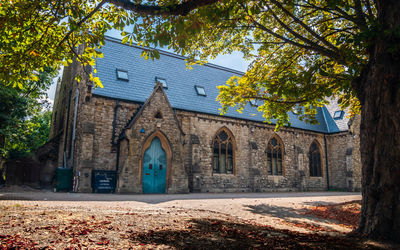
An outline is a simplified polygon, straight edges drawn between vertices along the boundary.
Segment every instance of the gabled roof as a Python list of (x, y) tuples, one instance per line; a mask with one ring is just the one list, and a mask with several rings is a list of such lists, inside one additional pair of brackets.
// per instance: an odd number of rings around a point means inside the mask
[[(164, 90), (173, 109), (190, 111), (214, 115), (219, 115), (221, 106), (216, 100), (218, 93), (217, 86), (222, 85), (233, 75), (243, 75), (243, 72), (238, 71), (211, 64), (207, 64), (202, 66), (196, 64), (192, 70), (186, 69), (185, 57), (160, 50), (160, 59), (156, 60), (146, 60), (140, 57), (143, 48), (123, 44), (118, 40), (111, 38), (107, 38), (105, 46), (101, 49), (105, 57), (96, 61), (97, 74), (100, 78), (105, 88), (97, 88), (93, 90), (93, 94), (101, 96), (140, 103), (144, 103), (154, 90), (155, 78), (157, 77), (166, 79), (168, 83), (168, 88)], [(334, 121), (328, 112), (324, 112), (324, 108), (318, 108), (318, 112), (316, 118), (319, 124), (309, 124), (299, 120), (296, 115), (291, 112), (289, 113), (291, 126), (297, 128), (319, 132), (327, 133), (340, 132)], [(261, 122), (265, 121), (261, 113), (257, 112), (257, 108), (248, 104), (242, 113), (238, 113), (234, 109), (230, 109), (225, 116), (235, 118)], [(117, 79), (116, 74), (117, 69), (128, 71), (129, 81), (122, 81)], [(197, 95), (195, 86), (201, 86), (205, 88), (206, 96)]]

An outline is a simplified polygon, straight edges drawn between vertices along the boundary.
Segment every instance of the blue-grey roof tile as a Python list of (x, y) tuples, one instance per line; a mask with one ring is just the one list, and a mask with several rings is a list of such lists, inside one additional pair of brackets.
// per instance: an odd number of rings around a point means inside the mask
[[(104, 86), (103, 88), (96, 88), (93, 93), (101, 96), (138, 102), (144, 102), (151, 94), (154, 88), (155, 82), (155, 77), (165, 78), (168, 83), (168, 87), (165, 91), (172, 107), (176, 109), (205, 113), (219, 116), (221, 104), (215, 100), (218, 95), (217, 86), (222, 85), (233, 75), (242, 75), (242, 72), (237, 71), (210, 64), (202, 66), (196, 65), (192, 70), (186, 69), (185, 58), (168, 52), (160, 52), (160, 60), (146, 60), (140, 57), (142, 51), (139, 47), (122, 44), (119, 41), (107, 39), (105, 46), (101, 49), (105, 57), (96, 61), (97, 74), (101, 80)], [(297, 128), (319, 132), (327, 133), (336, 131), (334, 128), (335, 123), (331, 124), (326, 122), (327, 116), (333, 121), (328, 112), (324, 113), (324, 108), (318, 108), (318, 112), (316, 118), (319, 124), (309, 124), (299, 120), (296, 115), (291, 112), (289, 113), (291, 126)], [(235, 118), (243, 119), (260, 122), (265, 120), (255, 106), (247, 105), (242, 113), (238, 113), (234, 109), (230, 109), (225, 116)], [(128, 70), (129, 81), (122, 81), (117, 79), (116, 74), (116, 69)], [(205, 88), (206, 96), (198, 96), (194, 85), (202, 86)]]

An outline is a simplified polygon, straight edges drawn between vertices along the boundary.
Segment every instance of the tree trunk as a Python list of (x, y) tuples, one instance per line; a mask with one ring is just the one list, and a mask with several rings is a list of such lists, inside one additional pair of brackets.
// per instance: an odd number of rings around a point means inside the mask
[(369, 65), (361, 75), (357, 93), (362, 105), (362, 116), (360, 131), (360, 147), (363, 170), (362, 191), (363, 199), (360, 223), (358, 230), (371, 238), (378, 238), (400, 241), (400, 111), (400, 1), (396, 0), (377, 1), (378, 21), (382, 28), (374, 42)]

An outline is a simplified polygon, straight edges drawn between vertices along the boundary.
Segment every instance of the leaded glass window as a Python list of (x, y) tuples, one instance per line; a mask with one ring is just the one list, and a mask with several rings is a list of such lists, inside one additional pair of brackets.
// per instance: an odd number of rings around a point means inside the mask
[(283, 148), (281, 144), (277, 139), (277, 138), (273, 137), (268, 143), (267, 150), (267, 161), (268, 175), (283, 175), (283, 169), (282, 165), (283, 159)]
[(213, 141), (213, 173), (220, 173), (233, 174), (234, 158), (234, 151), (233, 140), (229, 133), (224, 129), (216, 135)]
[(309, 158), (309, 164), (310, 176), (315, 177), (320, 177), (322, 176), (321, 159), (321, 154), (318, 146), (316, 142), (313, 142), (310, 147)]

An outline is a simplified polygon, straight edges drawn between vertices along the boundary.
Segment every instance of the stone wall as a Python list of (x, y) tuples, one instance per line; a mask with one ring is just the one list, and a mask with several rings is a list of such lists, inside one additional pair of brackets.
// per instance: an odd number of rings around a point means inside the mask
[[(78, 181), (79, 192), (91, 192), (91, 170), (118, 170), (119, 177), (117, 192), (141, 192), (141, 159), (146, 142), (156, 133), (165, 138), (171, 150), (171, 158), (167, 193), (186, 192), (255, 192), (327, 190), (327, 172), (326, 155), (328, 159), (329, 188), (347, 190), (359, 190), (360, 185), (361, 168), (359, 158), (359, 148), (352, 146), (360, 141), (357, 133), (343, 132), (331, 135), (325, 135), (320, 133), (285, 127), (275, 133), (273, 125), (224, 117), (177, 110), (172, 109), (162, 89), (155, 91), (145, 104), (141, 104), (92, 95), (92, 85), (85, 77), (79, 84), (70, 76), (81, 71), (73, 66), (65, 70), (63, 80), (59, 87), (55, 108), (57, 114), (53, 119), (54, 127), (51, 135), (59, 135), (58, 165), (62, 165), (64, 152), (69, 166), (74, 168), (74, 173)], [(212, 163), (212, 141), (218, 130), (225, 126), (234, 136), (236, 149), (234, 156), (234, 174), (213, 174)], [(268, 142), (274, 135), (284, 144), (283, 170), (283, 176), (269, 176), (267, 172), (267, 158), (266, 151)], [(317, 142), (321, 155), (322, 177), (310, 177), (309, 164), (309, 150), (313, 141)], [(78, 101), (75, 135), (73, 133), (75, 100)], [(119, 142), (121, 132), (125, 133), (125, 138)], [(120, 156), (117, 164), (118, 141), (119, 146)], [(155, 117), (157, 112), (162, 113), (162, 118)], [(79, 96), (78, 100), (73, 98)], [(70, 107), (68, 112), (68, 102)], [(127, 129), (122, 131), (128, 125)]]
[(120, 132), (132, 115), (139, 108), (139, 104), (121, 101), (95, 96), (90, 96), (90, 99), (86, 98), (80, 107), (79, 114), (79, 121), (77, 125), (75, 167), (76, 171), (80, 171), (80, 191), (91, 192), (91, 176), (92, 170), (116, 170), (117, 162), (117, 149), (116, 142), (118, 138), (117, 130)]
[(329, 166), (330, 188), (334, 190), (357, 191), (361, 191), (361, 169), (359, 145), (359, 137), (358, 133), (342, 132), (340, 133), (326, 136), (327, 138)]
[(353, 177), (353, 190), (356, 191), (360, 191), (362, 187), (362, 166), (361, 162), (360, 141), (360, 130), (361, 116), (359, 115), (355, 115), (357, 116), (352, 117), (349, 123), (350, 131), (350, 135), (352, 139), (350, 146), (352, 147), (351, 156), (346, 155), (347, 159), (350, 158), (351, 162), (351, 166)]
[[(287, 128), (283, 128), (278, 132), (274, 132), (274, 126), (258, 123), (208, 115), (181, 111), (178, 112), (184, 132), (188, 135), (186, 139), (189, 143), (185, 147), (185, 162), (193, 179), (191, 188), (193, 192), (250, 192), (273, 191), (316, 190), (322, 190), (326, 189), (325, 163), (322, 163), (323, 173), (322, 177), (309, 177), (309, 170), (307, 153), (312, 142), (316, 140), (320, 145), (324, 145), (323, 136), (317, 133)], [(217, 174), (212, 171), (212, 141), (218, 130), (225, 127), (231, 131), (236, 141), (235, 166), (235, 174)], [(267, 172), (267, 161), (266, 150), (268, 141), (274, 135), (279, 137), (284, 145), (284, 176), (269, 176)], [(325, 152), (321, 150), (321, 156), (324, 160)]]

